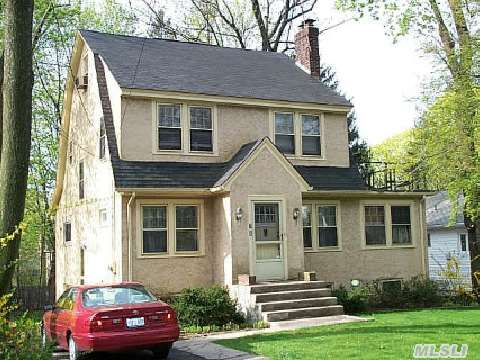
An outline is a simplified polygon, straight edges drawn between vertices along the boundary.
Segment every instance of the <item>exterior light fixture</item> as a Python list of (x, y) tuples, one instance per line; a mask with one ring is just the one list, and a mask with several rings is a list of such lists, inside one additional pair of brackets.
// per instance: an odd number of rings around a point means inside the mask
[(241, 220), (243, 216), (243, 212), (242, 207), (241, 209), (240, 207), (236, 209), (235, 213), (235, 217), (237, 221), (240, 221)]
[(352, 279), (351, 282), (352, 289), (353, 288), (355, 288), (359, 286), (360, 285), (360, 281), (356, 279)]
[(293, 213), (293, 219), (296, 220), (297, 220), (300, 214), (300, 209), (298, 208), (294, 208)]

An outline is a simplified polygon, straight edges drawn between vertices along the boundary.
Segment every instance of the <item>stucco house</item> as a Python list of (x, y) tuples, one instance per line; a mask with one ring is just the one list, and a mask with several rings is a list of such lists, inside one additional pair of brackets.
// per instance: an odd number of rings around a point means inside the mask
[[(297, 64), (287, 55), (165, 40), (82, 31), (77, 35), (65, 95), (57, 186), (53, 200), (56, 211), (56, 243), (57, 295), (69, 284), (139, 280), (159, 294), (177, 292), (183, 288), (216, 284), (229, 286), (235, 294), (275, 292), (264, 301), (314, 298), (294, 306), (303, 308), (337, 303), (328, 294), (327, 284), (349, 284), (351, 280), (400, 280), (427, 273), (427, 258), (424, 192), (378, 191), (367, 186), (356, 167), (350, 165), (346, 118), (352, 104), (319, 82), (318, 30), (311, 21), (306, 21), (295, 36)], [(306, 285), (298, 282), (251, 286), (253, 282), (294, 280), (306, 272), (315, 272), (317, 280)], [(342, 311), (336, 306), (331, 312)]]
[[(468, 237), (468, 231), (465, 225), (463, 210), (464, 206), (464, 196), (459, 194), (457, 214), (451, 222), (452, 204), (446, 191), (440, 191), (434, 196), (428, 198), (426, 203), (427, 213), (428, 245), (429, 275), (432, 280), (445, 281), (447, 266), (450, 260), (455, 259), (458, 266), (458, 273), (459, 277), (456, 282), (468, 288), (472, 288), (471, 260)], [(452, 269), (456, 272), (455, 268)]]

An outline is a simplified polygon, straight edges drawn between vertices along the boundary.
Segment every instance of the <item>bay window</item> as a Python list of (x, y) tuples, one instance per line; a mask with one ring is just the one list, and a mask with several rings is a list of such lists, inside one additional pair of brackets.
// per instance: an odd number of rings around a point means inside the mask
[(181, 150), (182, 144), (181, 140), (182, 134), (180, 112), (180, 105), (176, 104), (170, 105), (158, 105), (158, 150)]
[(295, 141), (294, 118), (294, 113), (289, 113), (275, 112), (275, 143), (281, 152), (285, 154), (295, 154)]
[(190, 119), (190, 151), (207, 152), (213, 152), (213, 137), (212, 114), (212, 109), (205, 107), (189, 107)]

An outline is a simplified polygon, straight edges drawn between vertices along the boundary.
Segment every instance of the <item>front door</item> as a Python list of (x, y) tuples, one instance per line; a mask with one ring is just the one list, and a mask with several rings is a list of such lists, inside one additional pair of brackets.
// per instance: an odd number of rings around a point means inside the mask
[(285, 278), (284, 245), (284, 231), (282, 218), (283, 214), (283, 203), (280, 201), (259, 201), (253, 200), (252, 205), (253, 229), (252, 233), (253, 241), (253, 254), (255, 261), (255, 274), (258, 280), (279, 280)]

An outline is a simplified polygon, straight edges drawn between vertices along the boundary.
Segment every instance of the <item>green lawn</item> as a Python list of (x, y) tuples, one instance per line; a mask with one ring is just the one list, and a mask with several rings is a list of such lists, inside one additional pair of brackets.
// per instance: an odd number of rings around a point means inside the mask
[(394, 359), (412, 359), (412, 347), (417, 343), (440, 344), (445, 343), (468, 344), (469, 348), (467, 359), (480, 359), (480, 309), (451, 309), (423, 310), (373, 314), (374, 321), (367, 322), (318, 327), (286, 332), (250, 336), (232, 340), (226, 340), (218, 341), (219, 344), (239, 350), (266, 356), (271, 359), (291, 360), (296, 359), (369, 359), (373, 360)]

